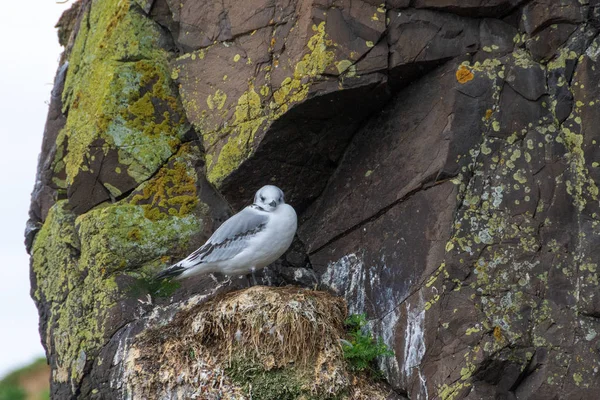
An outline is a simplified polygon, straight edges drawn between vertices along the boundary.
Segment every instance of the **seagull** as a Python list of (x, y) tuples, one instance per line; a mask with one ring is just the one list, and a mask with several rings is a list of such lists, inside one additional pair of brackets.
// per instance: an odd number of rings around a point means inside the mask
[(283, 191), (274, 185), (266, 185), (257, 191), (252, 205), (248, 206), (224, 222), (213, 234), (204, 245), (193, 252), (186, 258), (167, 268), (156, 275), (156, 279), (180, 279), (199, 274), (221, 273), (230, 276), (243, 276), (267, 266), (284, 254), (291, 244), (297, 228), (297, 216), (293, 207), (285, 203)]

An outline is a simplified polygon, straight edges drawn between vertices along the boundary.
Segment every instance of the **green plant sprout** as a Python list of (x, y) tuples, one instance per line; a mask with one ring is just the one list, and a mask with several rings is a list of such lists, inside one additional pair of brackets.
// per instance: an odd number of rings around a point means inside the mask
[(381, 374), (374, 366), (374, 362), (377, 357), (382, 356), (389, 357), (394, 355), (394, 352), (384, 343), (382, 338), (375, 339), (370, 331), (366, 328), (367, 324), (366, 314), (351, 314), (344, 322), (348, 334), (349, 340), (343, 340), (342, 345), (344, 356), (348, 363), (350, 370), (355, 371), (367, 371), (377, 376)]

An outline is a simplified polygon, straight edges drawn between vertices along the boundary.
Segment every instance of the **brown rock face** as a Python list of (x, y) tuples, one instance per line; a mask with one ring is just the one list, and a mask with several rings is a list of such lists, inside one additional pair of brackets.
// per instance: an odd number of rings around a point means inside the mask
[[(59, 23), (65, 63), (59, 68), (46, 127), (26, 238), (32, 257), (32, 294), (40, 311), (40, 332), (51, 364), (53, 398), (129, 398), (144, 383), (134, 377), (171, 370), (154, 381), (164, 399), (200, 396), (202, 385), (188, 375), (176, 377), (177, 366), (159, 366), (161, 358), (140, 352), (142, 339), (175, 349), (186, 357), (186, 371), (214, 371), (201, 382), (222, 380), (228, 396), (251, 396), (226, 370), (187, 362), (195, 358), (172, 337), (184, 325), (188, 341), (198, 332), (183, 317), (198, 318), (216, 293), (229, 290), (204, 279), (187, 282), (173, 293), (152, 286), (148, 276), (198, 246), (230, 212), (246, 205), (259, 187), (270, 182), (281, 187), (301, 218), (293, 249), (261, 275), (262, 283), (315, 286), (345, 298), (350, 313), (366, 313), (372, 329), (396, 354), (378, 361), (391, 388), (377, 389), (375, 397), (422, 399), (594, 399), (600, 391), (600, 300), (598, 290), (600, 235), (600, 1), (566, 0), (417, 0), (413, 1), (329, 0), (176, 1), (168, 0), (81, 1)], [(337, 392), (360, 398), (346, 374), (328, 369)], [(266, 290), (264, 298), (279, 298)]]

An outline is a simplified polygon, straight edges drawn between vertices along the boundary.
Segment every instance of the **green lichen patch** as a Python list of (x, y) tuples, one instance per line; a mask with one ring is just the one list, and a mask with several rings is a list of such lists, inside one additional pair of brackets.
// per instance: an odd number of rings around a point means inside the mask
[[(69, 212), (64, 201), (60, 201), (50, 209), (45, 223), (36, 237), (32, 252), (33, 256), (33, 262), (32, 266), (33, 272), (36, 276), (36, 289), (33, 294), (34, 298), (38, 301), (49, 302), (58, 302), (62, 300), (69, 289), (69, 280), (73, 286), (77, 279), (77, 256), (80, 248), (79, 239), (75, 233), (74, 226), (75, 216)], [(52, 273), (52, 265), (62, 266), (62, 274)]]
[(206, 157), (210, 160), (207, 164), (207, 177), (210, 182), (218, 185), (227, 176), (232, 172), (244, 161), (249, 157), (253, 150), (254, 139), (257, 132), (263, 125), (267, 119), (263, 112), (260, 96), (255, 91), (252, 84), (250, 87), (239, 99), (235, 109), (235, 118), (230, 128), (225, 128), (225, 132), (220, 132), (219, 135), (226, 135), (227, 139), (217, 156)]
[(155, 259), (159, 259), (175, 247), (184, 247), (191, 236), (199, 232), (202, 227), (202, 220), (192, 213), (183, 217), (173, 216), (154, 221), (145, 217), (145, 210), (140, 206), (125, 203), (119, 204), (88, 212), (77, 219), (77, 225), (80, 237), (94, 238), (92, 242), (86, 242), (82, 247), (80, 262), (90, 266), (97, 266), (106, 274), (138, 268)]
[[(195, 188), (186, 187), (195, 198), (191, 203), (175, 203), (179, 211), (187, 204), (188, 208), (183, 212), (168, 214), (158, 219), (146, 218), (147, 210), (144, 206), (130, 203), (128, 199), (90, 211), (77, 217), (69, 211), (65, 201), (61, 201), (51, 208), (47, 219), (34, 243), (32, 268), (38, 286), (33, 294), (37, 301), (49, 305), (48, 322), (45, 340), (50, 352), (56, 355), (56, 362), (53, 368), (53, 379), (57, 382), (71, 382), (75, 388), (81, 378), (86, 361), (93, 359), (115, 327), (106, 325), (113, 308), (134, 293), (117, 285), (117, 278), (125, 274), (142, 280), (170, 261), (169, 254), (186, 246), (189, 239), (203, 230), (202, 212), (195, 195)], [(180, 176), (191, 176), (191, 182), (195, 184), (195, 173), (191, 160), (187, 165), (184, 157), (193, 157), (185, 152), (178, 160), (186, 167), (185, 173), (180, 171)], [(165, 294), (165, 288), (155, 288), (158, 294)], [(169, 185), (176, 185), (177, 181), (170, 181)]]
[(56, 356), (52, 379), (57, 382), (67, 382), (78, 383), (82, 376), (86, 360), (103, 343), (104, 325), (107, 312), (114, 303), (117, 287), (113, 279), (104, 275), (104, 271), (99, 268), (92, 268), (84, 262), (80, 262), (79, 256), (81, 249), (80, 243), (92, 238), (77, 236), (75, 224), (75, 216), (68, 211), (65, 201), (59, 201), (51, 208), (46, 221), (34, 243), (32, 270), (38, 284), (33, 297), (49, 306), (46, 334), (43, 338), (50, 352)]
[[(70, 382), (74, 390), (82, 377), (85, 364), (94, 357), (115, 327), (106, 325), (112, 309), (131, 294), (119, 287), (117, 280), (123, 274), (141, 278), (170, 262), (168, 254), (186, 245), (191, 236), (199, 233), (203, 226), (195, 188), (196, 176), (190, 149), (186, 148), (169, 169), (159, 173), (153, 182), (156, 186), (136, 201), (126, 200), (94, 209), (76, 218), (62, 201), (56, 204), (35, 240), (32, 269), (37, 282), (34, 298), (49, 307), (45, 341), (51, 354), (57, 354), (53, 368), (53, 381)], [(109, 0), (89, 3), (72, 50), (63, 95), (64, 110), (68, 115), (66, 125), (57, 138), (57, 150), (53, 166), (58, 185), (63, 189), (74, 184), (81, 172), (101, 173), (92, 169), (95, 157), (117, 153), (118, 163), (103, 167), (103, 183), (113, 196), (120, 196), (125, 188), (121, 187), (119, 175), (126, 174), (139, 183), (148, 179), (167, 161), (180, 146), (182, 137), (188, 128), (184, 112), (171, 79), (168, 64), (169, 53), (163, 48), (163, 33), (160, 27), (144, 15), (136, 4), (128, 0)]]
[(92, 210), (76, 219), (80, 235), (86, 234), (97, 238), (94, 242), (88, 244), (87, 252), (82, 252), (82, 260), (91, 265), (103, 265), (109, 271), (138, 269), (145, 266), (150, 274), (169, 262), (168, 253), (185, 248), (189, 239), (203, 230), (204, 226), (203, 216), (208, 207), (198, 200), (196, 166), (201, 156), (198, 147), (192, 144), (185, 144), (155, 176), (126, 198), (112, 205)]
[[(179, 151), (153, 178), (146, 182), (130, 196), (130, 203), (134, 205), (140, 205), (144, 211), (144, 215), (148, 220), (157, 221), (172, 216), (183, 217), (190, 214), (198, 206), (197, 189), (197, 177), (195, 167), (200, 157), (200, 151), (197, 146), (186, 144)], [(137, 240), (136, 232), (131, 232), (131, 239)]]
[[(570, 116), (564, 122), (561, 127), (558, 140), (564, 144), (568, 151), (566, 155), (568, 163), (568, 174), (565, 178), (565, 183), (568, 193), (572, 196), (575, 206), (582, 212), (588, 203), (598, 204), (599, 200), (599, 191), (597, 183), (590, 174), (590, 168), (592, 164), (585, 156), (587, 150), (584, 136), (585, 128), (582, 121), (582, 116), (586, 111), (583, 102), (580, 100), (575, 102)], [(585, 94), (581, 93), (581, 89), (575, 90), (576, 100), (578, 97), (585, 98)], [(574, 80), (574, 85), (578, 85), (578, 80)]]
[[(68, 113), (66, 124), (57, 141), (65, 144), (64, 149), (65, 154), (55, 164), (64, 163), (67, 184), (72, 185), (80, 171), (88, 171), (91, 167), (94, 148), (101, 148), (105, 155), (112, 149), (118, 150), (119, 167), (139, 183), (151, 176), (176, 149), (187, 129), (185, 115), (170, 77), (168, 65), (168, 52), (162, 48), (163, 34), (158, 26), (144, 15), (131, 1), (110, 0), (92, 3), (81, 25), (71, 56), (63, 94), (63, 104)], [(115, 187), (109, 177), (105, 182)]]
[(334, 63), (335, 59), (335, 54), (333, 50), (334, 44), (327, 36), (325, 28), (325, 22), (321, 22), (318, 26), (313, 24), (312, 29), (314, 33), (307, 42), (307, 46), (310, 51), (295, 65), (293, 75), (285, 79), (281, 84), (280, 88), (274, 90), (273, 97), (273, 101), (270, 107), (276, 110), (276, 115), (280, 115), (286, 112), (291, 105), (302, 101), (307, 97), (310, 87), (306, 82), (318, 77), (326, 71), (328, 67)]

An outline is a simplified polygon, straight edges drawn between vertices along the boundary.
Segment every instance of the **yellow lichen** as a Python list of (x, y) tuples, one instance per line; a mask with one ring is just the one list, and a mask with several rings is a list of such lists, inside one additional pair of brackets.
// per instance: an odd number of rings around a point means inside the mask
[(316, 32), (308, 41), (307, 46), (310, 52), (304, 55), (300, 61), (295, 65), (293, 76), (285, 79), (278, 90), (274, 91), (273, 96), (275, 103), (272, 108), (276, 109), (275, 113), (275, 117), (282, 115), (288, 108), (290, 103), (300, 102), (308, 95), (309, 85), (301, 81), (304, 79), (316, 77), (324, 73), (329, 66), (333, 63), (335, 57), (333, 51), (328, 50), (327, 37), (325, 30), (325, 22), (321, 22), (318, 26), (313, 25), (312, 29)]
[(178, 154), (180, 158), (170, 166), (161, 169), (155, 177), (143, 185), (140, 189), (133, 193), (130, 204), (141, 205), (144, 210), (145, 217), (154, 221), (166, 218), (167, 214), (172, 215), (183, 216), (193, 211), (198, 203), (196, 188), (196, 184), (197, 178), (193, 167), (186, 162), (185, 156), (189, 146), (184, 146)]
[[(207, 154), (207, 176), (210, 182), (218, 186), (224, 178), (237, 168), (239, 164), (249, 157), (253, 149), (255, 135), (261, 126), (282, 116), (292, 104), (301, 102), (308, 96), (311, 80), (317, 78), (334, 64), (334, 52), (328, 49), (334, 45), (325, 32), (325, 22), (321, 22), (318, 26), (313, 24), (312, 29), (315, 33), (307, 42), (308, 53), (304, 54), (294, 67), (293, 74), (284, 79), (279, 88), (273, 90), (270, 107), (264, 107), (261, 97), (266, 99), (270, 94), (269, 85), (263, 85), (259, 88), (255, 88), (253, 80), (248, 83), (248, 89), (238, 99), (233, 115), (233, 120), (225, 127), (220, 127), (216, 130), (212, 129), (204, 130), (203, 136), (208, 142), (210, 158)], [(224, 108), (226, 94), (221, 92), (207, 97), (207, 104), (210, 110)], [(352, 61), (347, 60), (336, 65), (340, 73), (351, 67)], [(219, 139), (225, 141), (220, 148), (216, 144)]]
[(217, 110), (221, 110), (225, 104), (227, 97), (227, 96), (222, 90), (218, 89), (217, 89), (215, 93), (213, 95), (209, 95), (207, 98), (207, 104), (209, 108), (209, 109), (213, 110), (216, 108)]
[(342, 74), (344, 72), (353, 64), (352, 61), (348, 60), (342, 60), (336, 63), (336, 67), (338, 71), (338, 73)]

